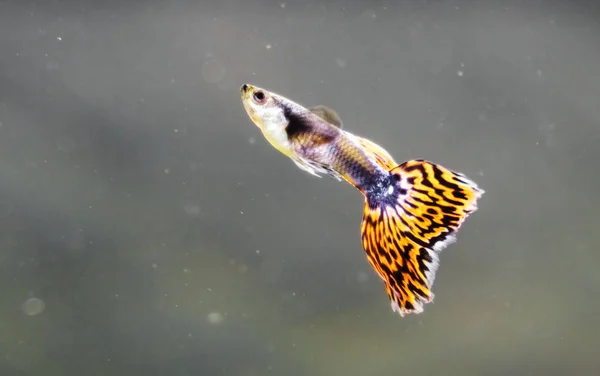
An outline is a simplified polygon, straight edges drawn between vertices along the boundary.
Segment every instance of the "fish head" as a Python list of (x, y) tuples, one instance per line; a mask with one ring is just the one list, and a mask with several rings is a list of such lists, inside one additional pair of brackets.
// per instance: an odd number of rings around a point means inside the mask
[(248, 115), (253, 122), (262, 132), (271, 145), (284, 154), (291, 157), (293, 153), (292, 147), (286, 129), (289, 123), (288, 116), (293, 113), (301, 114), (308, 111), (303, 107), (277, 94), (250, 84), (243, 84), (240, 89), (242, 102)]
[(242, 102), (247, 113), (256, 126), (263, 130), (267, 123), (277, 122), (284, 127), (285, 119), (281, 106), (276, 103), (274, 96), (268, 91), (252, 85), (245, 84), (240, 87)]

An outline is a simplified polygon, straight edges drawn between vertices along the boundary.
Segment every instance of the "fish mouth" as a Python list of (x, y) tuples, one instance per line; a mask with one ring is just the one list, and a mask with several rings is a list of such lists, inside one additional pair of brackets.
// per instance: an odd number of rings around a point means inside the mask
[(247, 96), (253, 92), (258, 89), (258, 88), (250, 84), (244, 83), (240, 88), (240, 92), (242, 95), (243, 96)]
[(250, 100), (249, 98), (253, 90), (252, 85), (244, 83), (240, 88), (241, 97), (243, 106), (251, 120), (260, 128), (262, 123), (255, 113), (254, 108), (249, 104)]
[(244, 103), (248, 101), (251, 96), (252, 93), (255, 89), (252, 85), (245, 83), (242, 86), (241, 84), (240, 91), (241, 97)]

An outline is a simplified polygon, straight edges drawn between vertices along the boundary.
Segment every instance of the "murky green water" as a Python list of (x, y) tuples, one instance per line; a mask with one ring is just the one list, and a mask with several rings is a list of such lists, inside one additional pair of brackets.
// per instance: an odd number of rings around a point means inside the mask
[[(555, 1), (526, 6), (515, 2), (390, 2), (283, 3), (256, 1), (123, 3), (2, 1), (0, 8), (0, 375), (7, 375), (290, 375), (593, 375), (600, 372), (600, 302), (598, 191), (600, 152), (600, 30), (597, 8)], [(365, 260), (358, 233), (364, 199), (349, 185), (309, 176), (267, 144), (241, 107), (238, 87), (249, 81), (308, 105), (325, 104), (338, 111), (347, 129), (380, 143), (398, 159), (427, 158), (468, 174), (486, 190), (478, 210), (461, 229), (458, 242), (443, 252), (434, 290), (436, 298), (423, 314), (402, 319), (391, 312), (383, 286)]]

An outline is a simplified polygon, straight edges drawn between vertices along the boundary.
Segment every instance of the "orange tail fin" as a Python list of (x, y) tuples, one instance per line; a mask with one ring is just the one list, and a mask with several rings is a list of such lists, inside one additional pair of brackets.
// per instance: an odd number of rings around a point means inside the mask
[(377, 192), (365, 192), (366, 199), (362, 224), (362, 242), (369, 262), (386, 284), (386, 289), (391, 301), (392, 309), (403, 316), (409, 313), (419, 313), (423, 311), (423, 305), (433, 299), (432, 286), (438, 266), (438, 253), (455, 240), (455, 234), (468, 216), (477, 209), (477, 201), (484, 191), (463, 175), (427, 161), (419, 160), (411, 160), (391, 169), (387, 186)]

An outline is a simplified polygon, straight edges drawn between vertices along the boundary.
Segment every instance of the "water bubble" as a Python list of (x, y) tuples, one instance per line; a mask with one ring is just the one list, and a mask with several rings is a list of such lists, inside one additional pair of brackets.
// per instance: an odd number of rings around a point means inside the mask
[(220, 312), (212, 312), (207, 315), (207, 319), (210, 324), (216, 325), (222, 323), (224, 319), (223, 316)]
[(44, 301), (38, 298), (29, 298), (23, 303), (21, 308), (24, 314), (28, 315), (29, 316), (34, 316), (39, 314), (43, 312), (45, 308), (45, 304)]

